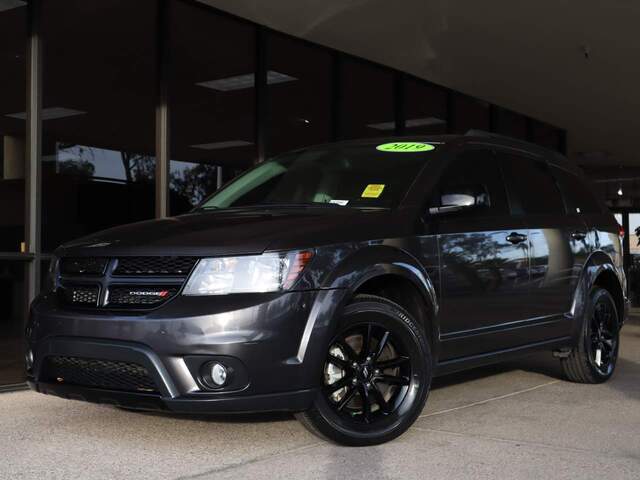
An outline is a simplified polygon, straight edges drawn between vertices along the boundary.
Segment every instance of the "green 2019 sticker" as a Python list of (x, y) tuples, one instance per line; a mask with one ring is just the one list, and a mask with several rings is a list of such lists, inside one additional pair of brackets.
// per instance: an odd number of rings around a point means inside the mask
[(435, 149), (434, 145), (426, 143), (412, 142), (394, 142), (378, 145), (376, 148), (377, 150), (387, 152), (425, 152), (430, 151)]

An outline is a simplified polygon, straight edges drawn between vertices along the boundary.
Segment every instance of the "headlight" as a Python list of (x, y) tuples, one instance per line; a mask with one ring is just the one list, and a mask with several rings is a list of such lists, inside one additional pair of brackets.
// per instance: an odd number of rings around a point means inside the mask
[(183, 292), (184, 295), (218, 295), (236, 293), (254, 293), (282, 291), (291, 288), (306, 265), (313, 256), (313, 251), (295, 251), (282, 253), (275, 252), (252, 256), (247, 256), (212, 258), (201, 259), (192, 273)]

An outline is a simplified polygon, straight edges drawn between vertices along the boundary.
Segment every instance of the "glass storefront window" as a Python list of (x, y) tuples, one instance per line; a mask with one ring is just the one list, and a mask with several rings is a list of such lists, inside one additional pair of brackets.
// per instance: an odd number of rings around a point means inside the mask
[(490, 129), (490, 109), (488, 103), (460, 93), (454, 93), (452, 103), (452, 133), (460, 134), (464, 134), (471, 129), (483, 130), (488, 132)]
[[(170, 213), (185, 213), (219, 186), (257, 162), (257, 134), (264, 140), (266, 157), (338, 137), (344, 139), (395, 135), (397, 114), (404, 114), (405, 134), (465, 133), (468, 129), (490, 130), (490, 109), (487, 103), (403, 74), (404, 85), (395, 82), (402, 77), (394, 70), (265, 29), (263, 45), (257, 45), (258, 25), (219, 12), (199, 1), (114, 0), (45, 0), (41, 2), (42, 68), (42, 190), (31, 194), (41, 195), (42, 245), (37, 258), (44, 258), (61, 243), (112, 226), (155, 217), (156, 113), (160, 98), (159, 49), (166, 47), (170, 145)], [(27, 47), (27, 1), (10, 1), (0, 7), (0, 206), (0, 316), (0, 385), (24, 380), (22, 342), (28, 287), (26, 269), (36, 265), (30, 255), (18, 254), (25, 239), (25, 198)], [(528, 135), (533, 142), (554, 149), (564, 149), (565, 131), (497, 107), (493, 125), (498, 132), (520, 138)], [(264, 51), (267, 75), (266, 98), (256, 98), (256, 51)], [(596, 188), (609, 190), (619, 208), (632, 207), (631, 199), (615, 195), (620, 183), (598, 183)], [(632, 269), (640, 255), (634, 214), (630, 214)], [(257, 124), (257, 103), (268, 113), (262, 124)], [(403, 105), (396, 105), (398, 86), (404, 89)], [(167, 13), (168, 24), (160, 26), (161, 13)], [(162, 38), (158, 29), (167, 26), (169, 34)], [(631, 288), (640, 283), (631, 276)]]
[(627, 268), (629, 296), (633, 307), (640, 307), (640, 213), (629, 213), (629, 231), (625, 233), (629, 238), (629, 256)]
[(42, 4), (44, 54), (43, 59), (43, 126), (42, 159), (43, 208), (42, 247), (44, 251), (53, 251), (60, 243), (109, 227), (154, 217), (155, 140), (156, 70), (156, 4), (154, 0), (85, 2), (81, 0), (58, 0)]
[(447, 131), (447, 91), (442, 88), (426, 82), (411, 78), (408, 78), (405, 82), (405, 132), (407, 135), (422, 134), (445, 134)]
[[(268, 112), (267, 127), (267, 155), (271, 156), (305, 146), (328, 142), (331, 138), (332, 74), (332, 55), (328, 50), (276, 33), (269, 33), (267, 40), (268, 73), (267, 78)], [(274, 74), (280, 76), (281, 81), (275, 81)]]
[(170, 176), (170, 200), (171, 214), (182, 214), (215, 190), (218, 180), (218, 166), (228, 169), (245, 169), (256, 161), (255, 125), (255, 26), (218, 13), (202, 5), (173, 0), (169, 4), (169, 44), (170, 58), (169, 79), (170, 139), (171, 153)]
[(495, 107), (495, 122), (494, 129), (495, 133), (522, 140), (527, 140), (527, 119), (525, 116), (503, 108)]
[(23, 383), (25, 378), (24, 363), (24, 342), (23, 338), (25, 306), (24, 302), (25, 294), (25, 263), (21, 261), (0, 261), (0, 385)]
[(531, 128), (532, 142), (552, 150), (561, 151), (561, 145), (562, 131), (557, 128), (536, 120), (531, 120), (532, 124)]
[(394, 105), (394, 71), (348, 57), (343, 57), (341, 61), (340, 76), (340, 83), (341, 87), (339, 111), (340, 125), (340, 138), (347, 139), (384, 136), (393, 136), (396, 128)]
[(0, 251), (11, 252), (18, 252), (24, 239), (25, 189), (26, 100), (26, 12), (27, 8), (16, 2), (16, 7), (0, 10), (0, 207)]

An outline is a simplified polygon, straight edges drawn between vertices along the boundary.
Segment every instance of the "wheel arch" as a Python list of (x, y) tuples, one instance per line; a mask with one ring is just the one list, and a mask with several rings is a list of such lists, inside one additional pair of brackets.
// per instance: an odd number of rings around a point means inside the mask
[(357, 294), (373, 294), (390, 300), (398, 304), (408, 311), (424, 329), (433, 348), (439, 332), (437, 322), (438, 303), (435, 287), (427, 271), (416, 258), (400, 248), (382, 245), (363, 248), (343, 261), (332, 281), (332, 287), (339, 286), (346, 289), (344, 305), (348, 304)]
[(615, 273), (610, 268), (603, 268), (598, 274), (594, 282), (594, 286), (598, 286), (607, 290), (613, 297), (615, 302), (618, 315), (618, 324), (621, 325), (624, 321), (625, 297), (620, 283)]
[[(417, 259), (400, 248), (383, 245), (374, 245), (360, 248), (342, 260), (325, 279), (312, 306), (296, 357), (291, 359), (292, 363), (305, 363), (310, 373), (317, 371), (318, 366), (324, 361), (324, 346), (335, 333), (341, 313), (354, 297), (360, 293), (375, 293), (399, 304), (413, 314), (422, 307), (420, 318), (415, 321), (424, 320), (423, 326), (432, 347), (432, 353), (436, 359), (437, 352), (438, 326), (436, 321), (438, 306), (435, 288), (427, 272)], [(379, 294), (384, 291), (393, 298)]]
[(572, 312), (575, 318), (581, 318), (587, 305), (588, 297), (590, 291), (593, 286), (598, 286), (605, 289), (611, 294), (615, 301), (618, 315), (618, 324), (621, 326), (625, 318), (625, 308), (626, 296), (623, 287), (624, 283), (613, 261), (609, 255), (599, 250), (592, 253), (588, 258), (583, 269), (574, 297)]

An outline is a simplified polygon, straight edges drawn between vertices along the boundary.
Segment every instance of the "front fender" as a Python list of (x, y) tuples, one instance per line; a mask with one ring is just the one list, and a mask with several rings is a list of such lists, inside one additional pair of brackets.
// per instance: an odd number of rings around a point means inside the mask
[(395, 275), (411, 281), (423, 297), (424, 301), (431, 309), (432, 319), (437, 314), (438, 308), (437, 296), (434, 285), (425, 269), (417, 259), (404, 250), (394, 246), (382, 245), (376, 245), (360, 249), (344, 259), (325, 279), (322, 288), (336, 288), (345, 289), (352, 293), (368, 281), (374, 278), (386, 275)]
[(297, 356), (289, 361), (307, 364), (309, 371), (320, 372), (326, 355), (326, 346), (335, 333), (340, 313), (353, 296), (356, 291), (369, 280), (386, 275), (395, 275), (410, 281), (422, 295), (430, 310), (428, 313), (433, 319), (437, 313), (438, 305), (435, 288), (427, 272), (417, 259), (405, 251), (395, 247), (384, 245), (374, 245), (352, 250), (349, 255), (345, 255), (323, 279), (317, 296), (311, 309), (299, 347)]

